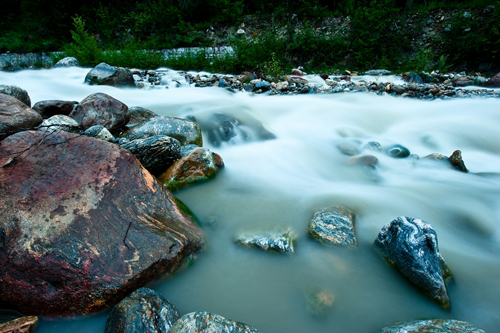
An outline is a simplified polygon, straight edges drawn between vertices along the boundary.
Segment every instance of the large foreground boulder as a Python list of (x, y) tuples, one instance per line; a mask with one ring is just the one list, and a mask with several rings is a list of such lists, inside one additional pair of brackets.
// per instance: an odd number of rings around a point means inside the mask
[(420, 320), (398, 323), (389, 327), (385, 327), (378, 332), (381, 333), (419, 333), (423, 332), (442, 333), (447, 333), (451, 332), (458, 333), (485, 333), (484, 331), (467, 322), (450, 319), (433, 319), (431, 320)]
[(152, 290), (147, 288), (140, 288), (114, 306), (106, 322), (105, 333), (137, 333), (141, 332), (156, 333), (164, 333), (168, 332), (170, 328), (179, 318), (178, 310), (169, 302), (164, 297)]
[(122, 67), (117, 67), (111, 66), (103, 62), (99, 64), (90, 71), (86, 76), (84, 83), (92, 85), (106, 85), (118, 87), (135, 87), (135, 82), (131, 71)]
[(206, 312), (194, 312), (185, 315), (182, 317), (170, 328), (169, 333), (236, 333), (260, 333), (257, 330), (245, 324), (229, 320), (219, 315)]
[(25, 104), (29, 107), (31, 107), (31, 100), (29, 96), (27, 91), (17, 86), (13, 85), (0, 85), (0, 93), (12, 96)]
[(173, 196), (148, 172), (144, 169), (130, 152), (108, 142), (66, 132), (50, 133), (38, 131), (26, 131), (15, 134), (0, 142), (0, 205), (0, 308), (14, 309), (26, 314), (62, 315), (91, 313), (112, 305), (149, 281), (170, 272), (180, 265), (185, 257), (202, 246), (202, 232), (177, 205)]
[(451, 273), (439, 251), (438, 244), (437, 235), (432, 226), (419, 219), (404, 217), (398, 217), (383, 227), (374, 243), (375, 246), (387, 261), (398, 268), (410, 281), (421, 288), (431, 297), (438, 302), (445, 308), (449, 308), (450, 302), (447, 292), (445, 283), (446, 277), (451, 277)]
[(17, 131), (34, 127), (40, 125), (43, 120), (41, 116), (25, 104), (12, 96), (0, 93), (0, 140)]
[(104, 93), (95, 93), (88, 96), (77, 105), (73, 109), (69, 116), (76, 120), (82, 129), (87, 129), (96, 125), (102, 125), (111, 131), (116, 130), (127, 125), (129, 119), (128, 116), (128, 107), (120, 101)]

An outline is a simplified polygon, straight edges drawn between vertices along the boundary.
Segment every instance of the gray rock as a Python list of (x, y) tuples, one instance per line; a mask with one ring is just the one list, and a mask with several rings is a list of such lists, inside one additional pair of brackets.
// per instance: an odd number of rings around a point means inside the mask
[(313, 238), (326, 245), (344, 245), (342, 246), (356, 245), (357, 243), (354, 230), (354, 223), (355, 215), (351, 210), (345, 207), (337, 206), (321, 210), (315, 213), (309, 225), (309, 233)]
[(394, 145), (389, 148), (388, 147), (387, 153), (389, 156), (397, 158), (405, 158), (409, 156), (410, 155), (410, 151), (405, 147), (400, 145)]
[(76, 102), (74, 103), (70, 101), (52, 100), (48, 100), (42, 101), (36, 103), (32, 108), (33, 110), (37, 112), (41, 115), (43, 119), (47, 119), (55, 115), (64, 115), (68, 116), (72, 111), (74, 107)]
[(143, 139), (137, 139), (121, 145), (121, 147), (130, 151), (136, 156), (144, 167), (154, 175), (157, 176), (168, 169), (173, 163), (181, 157), (180, 150), (181, 146), (178, 140), (169, 136), (159, 135), (154, 136)]
[(292, 230), (288, 229), (286, 230), (279, 230), (245, 234), (238, 235), (235, 240), (236, 243), (242, 246), (253, 247), (259, 248), (266, 251), (270, 251), (287, 254), (294, 254), (294, 244), (296, 237), (295, 233)]
[(366, 72), (365, 71), (365, 75), (381, 76), (386, 75), (390, 75), (391, 73), (391, 71), (383, 69), (379, 69), (377, 70), (370, 70)]
[(178, 140), (183, 145), (190, 144), (194, 144), (201, 147), (203, 144), (200, 126), (196, 123), (185, 119), (163, 116), (152, 118), (127, 130), (122, 136), (130, 140), (145, 138), (157, 135), (164, 135), (172, 137)]
[(164, 297), (152, 290), (147, 288), (140, 288), (114, 306), (106, 321), (105, 333), (137, 333), (141, 332), (158, 333), (166, 333), (179, 318), (178, 310), (169, 302)]
[(406, 92), (404, 91), (406, 91), (404, 87), (403, 87), (399, 85), (395, 84), (391, 86), (391, 91), (396, 93), (398, 94), (402, 94)]
[(457, 150), (453, 152), (453, 153), (449, 158), (450, 163), (454, 166), (454, 168), (458, 170), (463, 172), (468, 173), (468, 170), (465, 165), (462, 159), (461, 151), (459, 150)]
[(78, 67), (80, 66), (79, 62), (76, 58), (72, 57), (65, 57), (57, 62), (53, 67), (55, 68), (70, 67)]
[(41, 125), (40, 130), (49, 132), (51, 133), (57, 131), (64, 131), (72, 133), (79, 133), (80, 129), (79, 128), (79, 124), (72, 118), (68, 116), (62, 115), (55, 115), (43, 121)]
[(382, 149), (382, 147), (380, 143), (375, 141), (369, 141), (371, 142), (367, 142), (364, 146), (363, 144), (363, 149), (368, 150), (377, 151), (381, 151)]
[(94, 138), (110, 142), (114, 142), (115, 140), (114, 136), (103, 126), (101, 125), (96, 125), (87, 129), (83, 134), (89, 137), (94, 137)]
[(444, 155), (437, 153), (433, 153), (428, 155), (422, 158), (424, 159), (431, 160), (443, 161), (448, 161), (448, 157)]
[(256, 89), (262, 89), (263, 92), (267, 91), (271, 89), (271, 83), (266, 81), (261, 81), (255, 84), (255, 86)]
[(17, 99), (28, 106), (29, 107), (31, 107), (31, 101), (27, 91), (17, 86), (13, 85), (0, 85), (0, 93), (2, 94), (9, 95)]
[(86, 129), (96, 125), (102, 125), (111, 131), (120, 129), (121, 128), (128, 124), (128, 107), (120, 101), (104, 93), (95, 93), (88, 96), (78, 104), (74, 108), (69, 116), (76, 120), (82, 129)]
[(372, 155), (364, 155), (362, 156), (355, 156), (348, 158), (348, 163), (367, 167), (374, 168), (378, 163), (378, 158)]
[(312, 314), (317, 317), (324, 317), (331, 311), (335, 298), (334, 294), (330, 291), (324, 288), (313, 286), (308, 288), (304, 291), (304, 295), (306, 300), (307, 308), (308, 312)]
[(437, 236), (432, 226), (419, 219), (404, 217), (398, 217), (383, 227), (374, 243), (375, 246), (386, 260), (400, 270), (403, 275), (416, 285), (423, 289), (429, 296), (437, 301), (445, 308), (450, 308), (450, 303), (445, 284), (446, 278), (452, 275), (439, 251)]
[(118, 87), (135, 87), (135, 82), (132, 73), (127, 69), (120, 67), (114, 67), (107, 64), (103, 62), (98, 65), (91, 70), (86, 76), (84, 83), (92, 85), (106, 85)]
[(245, 324), (229, 320), (219, 315), (206, 312), (195, 312), (184, 315), (170, 328), (169, 333), (260, 333), (259, 331)]
[(360, 153), (360, 151), (357, 144), (351, 141), (349, 141), (345, 140), (347, 141), (342, 141), (337, 143), (336, 146), (343, 154), (347, 155), (352, 156), (356, 155)]
[(418, 320), (398, 323), (389, 327), (385, 327), (377, 333), (419, 333), (423, 332), (442, 333), (447, 333), (451, 332), (460, 333), (485, 333), (484, 331), (467, 322), (459, 321), (451, 319), (433, 319), (429, 320)]
[(410, 73), (406, 78), (409, 83), (412, 83), (423, 84), (423, 80), (418, 74), (414, 73)]
[(131, 107), (128, 109), (128, 113), (129, 121), (128, 125), (138, 124), (143, 122), (147, 120), (158, 116), (158, 115), (151, 111), (147, 109), (140, 107), (134, 106), (136, 107)]

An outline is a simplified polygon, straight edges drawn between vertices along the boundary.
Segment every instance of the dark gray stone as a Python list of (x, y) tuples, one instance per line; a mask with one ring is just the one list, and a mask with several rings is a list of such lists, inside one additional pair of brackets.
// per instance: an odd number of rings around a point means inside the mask
[(86, 76), (84, 83), (92, 85), (106, 85), (118, 87), (135, 87), (135, 82), (132, 73), (127, 69), (120, 67), (114, 67), (107, 64), (103, 62), (98, 65), (91, 70)]
[(55, 115), (64, 115), (68, 116), (72, 111), (74, 107), (76, 102), (55, 100), (48, 100), (42, 101), (36, 103), (32, 108), (33, 110), (37, 112), (41, 115), (43, 119), (47, 119)]
[(428, 295), (439, 303), (445, 308), (449, 308), (450, 303), (445, 284), (446, 278), (452, 275), (439, 251), (437, 236), (432, 226), (419, 219), (411, 218), (402, 216), (395, 219), (383, 227), (374, 243), (375, 246), (387, 261), (399, 269), (403, 275), (416, 285), (423, 289)]
[(345, 207), (337, 206), (321, 210), (315, 213), (309, 225), (309, 233), (313, 238), (326, 245), (344, 245), (342, 246), (356, 245), (357, 243), (354, 230), (354, 223), (355, 215), (351, 210)]
[(468, 170), (465, 165), (462, 159), (461, 151), (459, 150), (457, 150), (453, 152), (453, 153), (449, 158), (450, 163), (454, 166), (454, 168), (458, 170), (463, 172), (468, 173)]
[(46, 131), (51, 133), (57, 131), (64, 131), (72, 133), (79, 133), (80, 129), (79, 128), (79, 124), (72, 118), (68, 116), (62, 115), (55, 115), (43, 121), (41, 125), (40, 130)]
[(157, 135), (164, 135), (172, 137), (178, 140), (183, 145), (190, 144), (194, 144), (201, 147), (203, 144), (200, 126), (196, 123), (185, 119), (163, 116), (159, 116), (148, 120), (127, 130), (122, 136), (130, 140), (145, 138)]
[(57, 62), (53, 67), (55, 68), (70, 67), (78, 67), (80, 66), (79, 62), (76, 58), (72, 57), (65, 57)]
[(17, 99), (28, 106), (29, 107), (31, 107), (31, 101), (27, 91), (17, 86), (13, 85), (0, 85), (0, 93), (2, 94), (9, 95)]
[(155, 117), (158, 116), (158, 115), (151, 111), (147, 109), (140, 107), (136, 106), (134, 107), (130, 107), (128, 110), (128, 116), (129, 120), (128, 125), (130, 125), (142, 123), (147, 120)]
[(270, 83), (266, 81), (261, 81), (255, 84), (255, 89), (262, 89), (263, 92), (267, 91), (271, 89), (271, 83)]
[(114, 306), (106, 321), (105, 333), (140, 333), (144, 332), (153, 333), (166, 333), (179, 318), (178, 310), (161, 295), (150, 289), (146, 288), (140, 288)]
[(154, 175), (158, 175), (165, 171), (177, 160), (181, 158), (180, 150), (181, 146), (177, 139), (162, 135), (158, 135), (142, 139), (137, 139), (121, 145), (121, 147), (130, 151), (136, 156), (144, 167)]
[(433, 319), (429, 320), (420, 320), (405, 322), (401, 322), (389, 327), (385, 327), (377, 333), (419, 333), (423, 332), (436, 333), (447, 333), (451, 332), (458, 333), (486, 333), (484, 331), (467, 322), (450, 319)]
[(270, 251), (287, 254), (294, 254), (294, 242), (296, 238), (295, 234), (292, 230), (288, 229), (286, 230), (279, 230), (245, 234), (238, 235), (235, 240), (236, 243), (242, 246), (259, 248), (266, 251)]
[(414, 73), (410, 73), (407, 78), (407, 81), (410, 83), (424, 84), (423, 80), (418, 74)]
[(389, 148), (388, 147), (387, 153), (389, 156), (397, 158), (405, 158), (409, 156), (410, 155), (410, 151), (406, 147), (399, 145), (395, 145)]
[(114, 137), (104, 126), (100, 125), (96, 125), (87, 129), (83, 134), (89, 137), (94, 137), (94, 138), (110, 142), (115, 142), (116, 139)]
[(383, 69), (379, 69), (377, 70), (370, 70), (366, 72), (365, 71), (365, 75), (381, 76), (386, 75), (390, 75), (391, 73), (391, 71)]
[(245, 324), (229, 320), (219, 315), (206, 312), (194, 312), (185, 315), (178, 320), (176, 322), (169, 331), (169, 333), (260, 333), (259, 331)]

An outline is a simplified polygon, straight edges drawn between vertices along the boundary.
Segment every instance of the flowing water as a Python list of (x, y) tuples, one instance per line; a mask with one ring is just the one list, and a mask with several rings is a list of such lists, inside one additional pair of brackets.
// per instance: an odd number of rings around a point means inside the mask
[[(94, 92), (104, 92), (131, 106), (142, 106), (162, 115), (182, 117), (193, 115), (202, 121), (214, 112), (234, 115), (249, 134), (261, 123), (278, 138), (273, 140), (244, 142), (237, 137), (229, 143), (213, 148), (205, 139), (205, 146), (221, 155), (226, 165), (214, 180), (174, 193), (201, 219), (208, 245), (195, 263), (184, 271), (149, 285), (177, 306), (181, 315), (194, 311), (209, 311), (250, 325), (263, 332), (374, 332), (397, 321), (427, 318), (451, 318), (468, 321), (488, 332), (498, 332), (500, 321), (500, 101), (496, 99), (465, 99), (433, 102), (357, 93), (326, 94), (291, 96), (251, 96), (245, 93), (232, 94), (221, 88), (179, 88), (142, 90), (83, 85), (83, 79), (88, 70), (75, 68), (0, 73), (0, 83), (19, 85), (28, 91), (33, 102), (54, 99), (79, 101)], [(448, 286), (452, 310), (445, 311), (389, 266), (372, 248), (373, 241), (384, 224), (401, 215), (423, 219), (436, 229), (441, 253), (456, 277)], [(361, 144), (374, 140), (386, 147), (392, 144), (402, 144), (421, 157), (433, 153), (449, 154), (460, 148), (466, 165), (471, 172), (467, 174), (450, 169), (443, 164), (411, 158), (394, 159), (381, 152), (369, 152), (380, 160), (375, 170), (351, 165), (335, 145), (346, 140)], [(339, 204), (348, 206), (356, 212), (355, 229), (358, 241), (357, 248), (326, 247), (307, 237), (308, 223), (316, 210)], [(240, 247), (232, 241), (238, 232), (273, 229), (277, 227), (291, 227), (298, 236), (295, 254), (288, 256)], [(43, 319), (37, 332), (102, 332), (108, 311), (96, 315), (63, 320)], [(308, 313), (304, 293), (311, 285), (328, 290), (336, 296), (331, 312), (320, 319)], [(171, 79), (183, 80), (173, 72)]]

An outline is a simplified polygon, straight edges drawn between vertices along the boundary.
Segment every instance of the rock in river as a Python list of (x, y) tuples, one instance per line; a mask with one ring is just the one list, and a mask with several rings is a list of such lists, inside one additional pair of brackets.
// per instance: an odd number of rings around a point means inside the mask
[(149, 288), (140, 288), (114, 306), (106, 321), (105, 333), (138, 333), (142, 332), (155, 333), (166, 333), (179, 318), (178, 310), (162, 296)]
[(398, 323), (392, 326), (381, 329), (378, 333), (419, 333), (423, 332), (442, 333), (447, 333), (451, 332), (458, 333), (485, 333), (484, 331), (467, 322), (450, 319), (433, 319), (429, 320), (420, 320)]
[(135, 87), (135, 82), (131, 71), (122, 67), (117, 67), (111, 66), (103, 62), (99, 64), (95, 67), (86, 75), (85, 80), (85, 84), (96, 85), (106, 85), (120, 87)]
[(446, 277), (451, 277), (451, 273), (439, 251), (437, 236), (432, 226), (419, 219), (404, 217), (398, 217), (383, 227), (374, 243), (375, 246), (386, 260), (400, 270), (403, 275), (416, 285), (423, 289), (427, 294), (438, 302), (445, 308), (449, 308), (450, 303), (445, 284)]
[(280, 230), (263, 232), (251, 233), (247, 233), (237, 236), (235, 240), (237, 244), (244, 246), (250, 247), (254, 247), (259, 248), (266, 251), (272, 251), (280, 253), (289, 254), (294, 254), (294, 243), (296, 239), (295, 233), (292, 230), (288, 229), (286, 230)]
[(321, 210), (315, 213), (309, 225), (309, 233), (313, 238), (326, 245), (356, 245), (357, 243), (354, 231), (354, 223), (355, 215), (350, 209), (339, 206)]
[(206, 312), (195, 312), (184, 315), (170, 328), (169, 333), (260, 333), (257, 330), (243, 323), (232, 321), (225, 318), (219, 315)]
[(102, 125), (111, 131), (115, 130), (127, 125), (129, 119), (128, 116), (128, 107), (120, 101), (104, 93), (95, 93), (88, 96), (79, 104), (78, 103), (70, 114), (71, 117), (77, 121), (82, 129), (87, 129), (95, 125)]
[(409, 156), (410, 156), (410, 151), (406, 147), (399, 145), (394, 145), (389, 148), (388, 148), (387, 152), (389, 156), (397, 158), (405, 158)]
[(197, 123), (189, 120), (165, 116), (161, 116), (152, 118), (129, 129), (122, 135), (127, 139), (132, 140), (149, 137), (157, 135), (164, 135), (172, 137), (178, 140), (182, 144), (180, 145), (194, 144), (201, 147), (203, 144), (201, 130)]
[(9, 95), (4, 94), (0, 94), (0, 140), (13, 133), (34, 127), (40, 125), (44, 119), (24, 103)]
[(202, 231), (177, 205), (174, 198), (137, 160), (129, 151), (104, 141), (65, 132), (49, 134), (41, 131), (26, 131), (12, 135), (0, 143), (0, 187), (0, 308), (16, 309), (25, 314), (62, 315), (91, 313), (112, 305), (149, 281), (170, 272), (180, 265), (183, 259), (203, 245)]
[(34, 332), (39, 322), (38, 317), (34, 316), (28, 316), (24, 317), (21, 317), (5, 323), (0, 323), (0, 333), (29, 333)]

